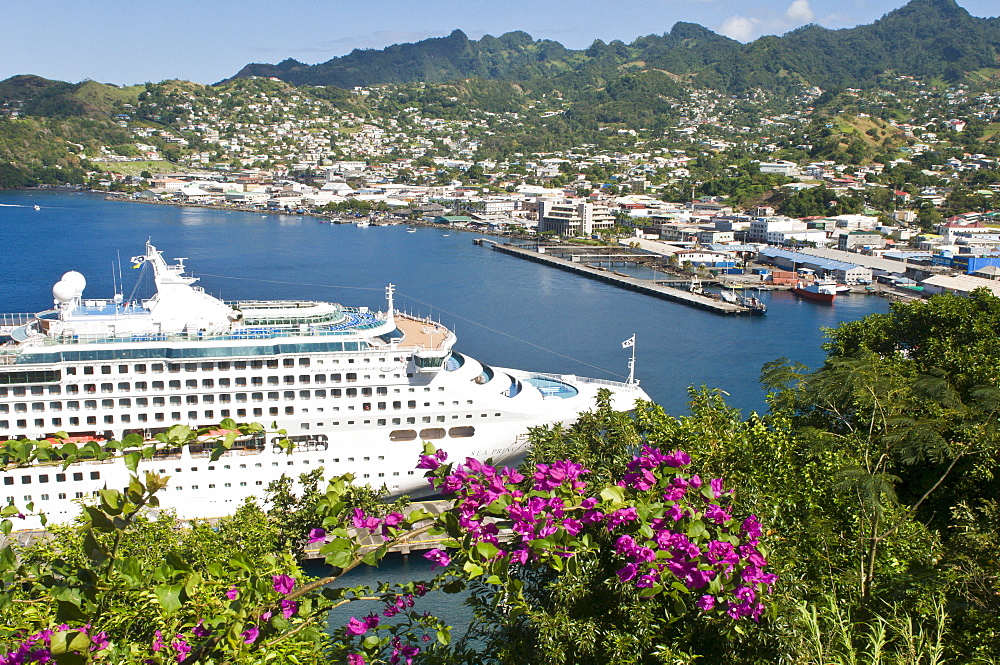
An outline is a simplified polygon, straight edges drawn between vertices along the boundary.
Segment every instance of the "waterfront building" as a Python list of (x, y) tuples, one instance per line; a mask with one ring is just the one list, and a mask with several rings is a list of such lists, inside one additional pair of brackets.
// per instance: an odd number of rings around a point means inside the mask
[(563, 236), (569, 236), (590, 235), (598, 231), (609, 229), (615, 226), (616, 219), (607, 206), (589, 202), (573, 201), (557, 203), (547, 199), (539, 199), (538, 204), (538, 216), (539, 222), (538, 229), (540, 233), (551, 232)]

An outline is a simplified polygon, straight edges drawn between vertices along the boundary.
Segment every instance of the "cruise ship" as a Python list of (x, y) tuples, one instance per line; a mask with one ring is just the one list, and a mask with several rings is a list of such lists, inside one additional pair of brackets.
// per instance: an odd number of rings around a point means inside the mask
[[(615, 409), (628, 410), (647, 396), (634, 380), (615, 382), (494, 367), (454, 350), (455, 334), (439, 323), (394, 310), (392, 285), (387, 286), (385, 312), (321, 301), (224, 301), (207, 294), (185, 270), (183, 258), (171, 263), (149, 242), (144, 255), (133, 257), (134, 267), (151, 273), (157, 292), (149, 299), (131, 302), (119, 295), (101, 301), (84, 296), (86, 278), (77, 271), (66, 272), (52, 288), (54, 307), (36, 314), (0, 314), (0, 440), (49, 438), (62, 431), (73, 441), (108, 441), (136, 432), (147, 440), (178, 423), (201, 429), (227, 418), (285, 430), (294, 446), (290, 454), (279, 447), (276, 432), (241, 438), (218, 461), (210, 461), (210, 443), (196, 441), (179, 449), (161, 450), (154, 459), (142, 461), (138, 469), (171, 476), (159, 502), (185, 520), (230, 515), (249, 496), (260, 497), (270, 481), (323, 467), (327, 476), (353, 473), (357, 482), (386, 488), (389, 494), (419, 496), (429, 490), (421, 471), (414, 469), (424, 441), (430, 441), (457, 460), (471, 457), (513, 464), (526, 452), (528, 427), (574, 421), (580, 413), (594, 407), (598, 389), (609, 388)], [(124, 488), (130, 475), (120, 459), (8, 471), (1, 475), (0, 502), (22, 507), (29, 503), (55, 523), (71, 520), (80, 510), (80, 503), (104, 488)], [(38, 518), (30, 515), (14, 528), (38, 528)]]

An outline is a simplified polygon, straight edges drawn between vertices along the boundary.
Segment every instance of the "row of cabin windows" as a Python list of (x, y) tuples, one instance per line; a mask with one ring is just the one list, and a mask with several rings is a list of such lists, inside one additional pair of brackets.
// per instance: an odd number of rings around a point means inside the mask
[[(83, 499), (86, 493), (78, 491), (73, 494), (75, 499)], [(25, 503), (31, 503), (34, 499), (29, 495), (24, 495), (23, 499)], [(15, 501), (15, 497), (7, 496), (6, 499), (8, 505), (13, 505)], [(68, 497), (67, 493), (58, 493), (57, 495), (58, 499), (63, 500), (67, 499)], [(40, 498), (42, 501), (46, 501), (50, 500), (50, 494), (41, 494)], [(91, 493), (92, 497), (97, 497), (99, 494), (96, 490)]]
[[(168, 412), (155, 412), (153, 414), (143, 413), (136, 414), (133, 421), (133, 414), (121, 414), (116, 417), (111, 415), (102, 416), (100, 424), (111, 425), (117, 422), (123, 424), (158, 422), (181, 422), (183, 412)], [(255, 418), (264, 417), (264, 408), (245, 409), (241, 408), (234, 411), (229, 409), (211, 410), (197, 411), (186, 411), (187, 421), (203, 419), (208, 420), (230, 418)], [(33, 427), (43, 429), (48, 427), (59, 428), (66, 426), (99, 425), (98, 416), (86, 416), (82, 419), (76, 415), (66, 418), (50, 418), (47, 424), (44, 418), (33, 419)], [(418, 419), (414, 416), (404, 418), (376, 419), (376, 426), (409, 424), (416, 424)], [(421, 423), (446, 422), (448, 417), (444, 415), (419, 417)], [(28, 419), (14, 420), (16, 429), (24, 429), (28, 427)], [(279, 407), (268, 407), (267, 416), (281, 416)], [(10, 420), (0, 420), (0, 430), (10, 429)], [(284, 415), (295, 415), (294, 407), (285, 406)], [(464, 419), (473, 419), (475, 414), (464, 414)], [(455, 421), (462, 417), (454, 413), (450, 418)], [(302, 423), (302, 429), (306, 430), (310, 428), (309, 423)], [(355, 420), (346, 421), (346, 425), (355, 425)], [(482, 413), (479, 418), (489, 418), (488, 414)], [(330, 423), (334, 426), (341, 425), (338, 421)], [(371, 420), (363, 420), (364, 424), (370, 424)], [(494, 417), (501, 417), (501, 413), (497, 412)], [(322, 427), (323, 423), (317, 423), (317, 427)]]
[[(222, 371), (234, 370), (240, 371), (269, 368), (311, 367), (312, 358), (308, 357), (276, 359), (276, 358), (255, 360), (190, 362), (179, 363), (163, 362), (111, 365), (89, 365), (81, 367), (67, 367), (66, 371), (70, 376), (80, 373), (84, 375), (103, 374), (103, 375), (136, 373), (137, 374), (171, 372)], [(385, 357), (381, 357), (374, 361), (379, 363), (408, 361), (410, 356), (392, 357), (391, 361)], [(348, 364), (355, 364), (358, 360), (352, 356), (346, 359)], [(361, 358), (363, 363), (374, 362), (370, 357)], [(338, 364), (341, 359), (331, 359), (331, 363)], [(320, 359), (317, 364), (322, 364), (324, 360)]]
[[(68, 476), (72, 476), (72, 481), (80, 481), (84, 480), (84, 472), (74, 472), (70, 474), (62, 473), (54, 473), (54, 482), (67, 482)], [(50, 474), (40, 474), (34, 481), (42, 484), (50, 482)], [(11, 485), (15, 484), (15, 477), (11, 475), (5, 475), (3, 478), (3, 485)], [(22, 484), (31, 484), (34, 477), (27, 475), (22, 475), (20, 479)], [(90, 471), (89, 476), (90, 480), (100, 480), (100, 471)]]
[[(190, 405), (205, 404), (221, 404), (272, 401), (288, 401), (318, 399), (335, 398), (345, 398), (367, 397), (372, 395), (372, 388), (349, 388), (345, 390), (340, 389), (293, 390), (264, 392), (208, 394), (200, 395), (179, 395), (127, 398), (92, 400), (77, 400), (4, 404), (0, 404), (0, 414), (13, 413), (41, 412), (80, 411), (82, 406), (83, 410), (112, 409), (141, 408), (186, 404)], [(371, 411), (374, 404), (378, 410), (388, 410), (390, 402), (386, 401), (362, 402), (362, 410)], [(402, 400), (395, 400), (390, 403), (393, 410), (404, 409)], [(416, 409), (418, 404), (417, 400), (406, 400), (406, 409)], [(379, 388), (377, 395), (385, 395), (384, 388)], [(422, 407), (430, 407), (432, 402), (424, 401)], [(444, 406), (444, 401), (439, 401), (438, 406)], [(458, 401), (454, 400), (452, 405), (459, 405)], [(466, 400), (470, 406), (474, 401)]]
[[(65, 386), (65, 394), (72, 395), (82, 394), (97, 394), (99, 389), (102, 394), (137, 392), (144, 392), (150, 389), (150, 384), (142, 381), (134, 383), (120, 382), (116, 385), (111, 383), (74, 385)], [(200, 387), (197, 379), (186, 380), (182, 387), (189, 390), (240, 387), (248, 386), (247, 377), (237, 377), (232, 381), (226, 377), (217, 381), (213, 379), (201, 379)], [(383, 386), (373, 387), (349, 388), (344, 389), (336, 388), (330, 389), (330, 397), (354, 397), (387, 396), (390, 388)], [(151, 381), (152, 391), (170, 390), (182, 390), (181, 380)], [(62, 388), (57, 385), (48, 387), (44, 392), (42, 386), (30, 388), (30, 396), (62, 395)], [(250, 387), (263, 387), (265, 377), (250, 377)], [(272, 386), (280, 385), (278, 376), (267, 377), (267, 385)], [(28, 393), (24, 387), (14, 388), (14, 396), (27, 396)], [(283, 381), (286, 386), (295, 385), (295, 376), (285, 376)], [(318, 398), (327, 397), (326, 389), (316, 389), (313, 394)], [(325, 375), (317, 375), (313, 382), (317, 384), (325, 384)], [(310, 382), (308, 376), (299, 376), (299, 383), (307, 386)], [(0, 413), (9, 412), (9, 404), (0, 404)], [(349, 374), (347, 383), (356, 380), (356, 375)], [(15, 404), (15, 410), (26, 410), (23, 404), (19, 405)], [(6, 396), (7, 388), (1, 388), (0, 396)], [(430, 393), (431, 387), (425, 386), (422, 391)], [(393, 393), (400, 393), (402, 388), (393, 388)], [(415, 392), (417, 388), (409, 387), (407, 392)], [(333, 382), (339, 382), (340, 374), (330, 376), (338, 378)], [(437, 391), (444, 391), (445, 387), (439, 386)], [(309, 391), (299, 391), (302, 396)], [(36, 405), (33, 410), (40, 410)]]
[[(266, 383), (271, 386), (284, 385), (295, 385), (326, 384), (328, 380), (332, 383), (352, 383), (358, 380), (357, 373), (342, 373), (307, 375), (261, 376), (211, 379), (191, 379), (183, 381), (183, 387), (189, 389), (197, 389), (199, 385), (203, 389), (224, 388), (246, 386), (262, 386)], [(167, 389), (179, 391), (182, 387), (181, 379), (165, 381), (155, 380), (151, 382), (142, 381), (130, 382), (73, 384), (65, 386), (65, 394), (88, 394), (138, 391), (141, 392), (149, 390), (159, 391)], [(48, 386), (16, 387), (9, 389), (9, 393), (16, 397), (29, 395), (36, 396), (62, 394), (63, 388), (57, 384)], [(387, 394), (387, 387), (363, 388), (363, 394), (371, 395), (373, 390), (377, 390), (379, 395)], [(8, 388), (0, 388), (0, 397), (8, 395)], [(371, 378), (366, 374), (365, 379)], [(384, 379), (386, 375), (379, 375)]]
[[(155, 412), (151, 414), (145, 413), (136, 414), (134, 420), (132, 414), (108, 415), (101, 417), (100, 424), (113, 425), (116, 421), (123, 424), (157, 422), (182, 422), (182, 412)], [(198, 411), (186, 411), (188, 421), (204, 419), (209, 420), (229, 418), (263, 418), (266, 411), (262, 408), (244, 409), (235, 409), (235, 415), (231, 409), (213, 410), (203, 410), (200, 417)], [(48, 426), (59, 428), (66, 426), (73, 427), (84, 425), (99, 425), (98, 416), (71, 416), (67, 418), (51, 418)], [(16, 429), (24, 429), (28, 427), (28, 419), (18, 419), (13, 422)], [(42, 418), (34, 418), (32, 427), (46, 429), (46, 420)], [(267, 416), (280, 416), (279, 407), (271, 407), (267, 409)], [(0, 430), (11, 428), (10, 420), (1, 419)], [(294, 407), (285, 407), (283, 415), (295, 415)]]

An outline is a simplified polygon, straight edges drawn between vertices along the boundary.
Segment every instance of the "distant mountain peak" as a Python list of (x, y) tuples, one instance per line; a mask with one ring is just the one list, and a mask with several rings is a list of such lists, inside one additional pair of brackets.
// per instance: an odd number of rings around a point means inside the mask
[(973, 70), (995, 67), (1000, 55), (1000, 20), (973, 17), (954, 0), (912, 0), (871, 24), (836, 31), (809, 24), (781, 36), (766, 36), (745, 45), (692, 22), (676, 22), (668, 33), (637, 38), (633, 43), (595, 41), (585, 50), (573, 51), (552, 40), (535, 40), (522, 30), (473, 41), (459, 28), (444, 36), (377, 49), (358, 50), (316, 65), (306, 65), (289, 58), (276, 65), (254, 64), (245, 66), (235, 77), (262, 76), (278, 77), (294, 85), (330, 85), (342, 88), (421, 81), (436, 83), (479, 77), (492, 80), (525, 81), (584, 72), (577, 85), (598, 85), (618, 75), (620, 67), (637, 66), (693, 77), (695, 84), (737, 91), (758, 87), (813, 85), (826, 89), (842, 87), (868, 87), (889, 70), (913, 76), (958, 80)]

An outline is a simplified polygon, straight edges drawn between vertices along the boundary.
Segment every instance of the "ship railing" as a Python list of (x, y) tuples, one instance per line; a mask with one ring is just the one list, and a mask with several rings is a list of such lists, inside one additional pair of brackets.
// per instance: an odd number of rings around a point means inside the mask
[(27, 324), (34, 320), (36, 314), (32, 313), (0, 313), (0, 328), (9, 327), (15, 327)]
[[(586, 384), (602, 385), (622, 390), (633, 390), (638, 389), (638, 383), (634, 383), (620, 382), (588, 377), (574, 376), (572, 380)], [(533, 377), (543, 378), (563, 382), (567, 381), (564, 375), (541, 373), (532, 373)]]
[(385, 325), (384, 320), (372, 323), (360, 324), (340, 330), (309, 329), (305, 330), (279, 330), (268, 328), (248, 328), (238, 332), (222, 334), (194, 333), (179, 333), (163, 334), (155, 333), (93, 337), (85, 336), (42, 337), (24, 343), (33, 346), (48, 346), (153, 342), (207, 342), (265, 340), (304, 337), (340, 337), (376, 329)]

